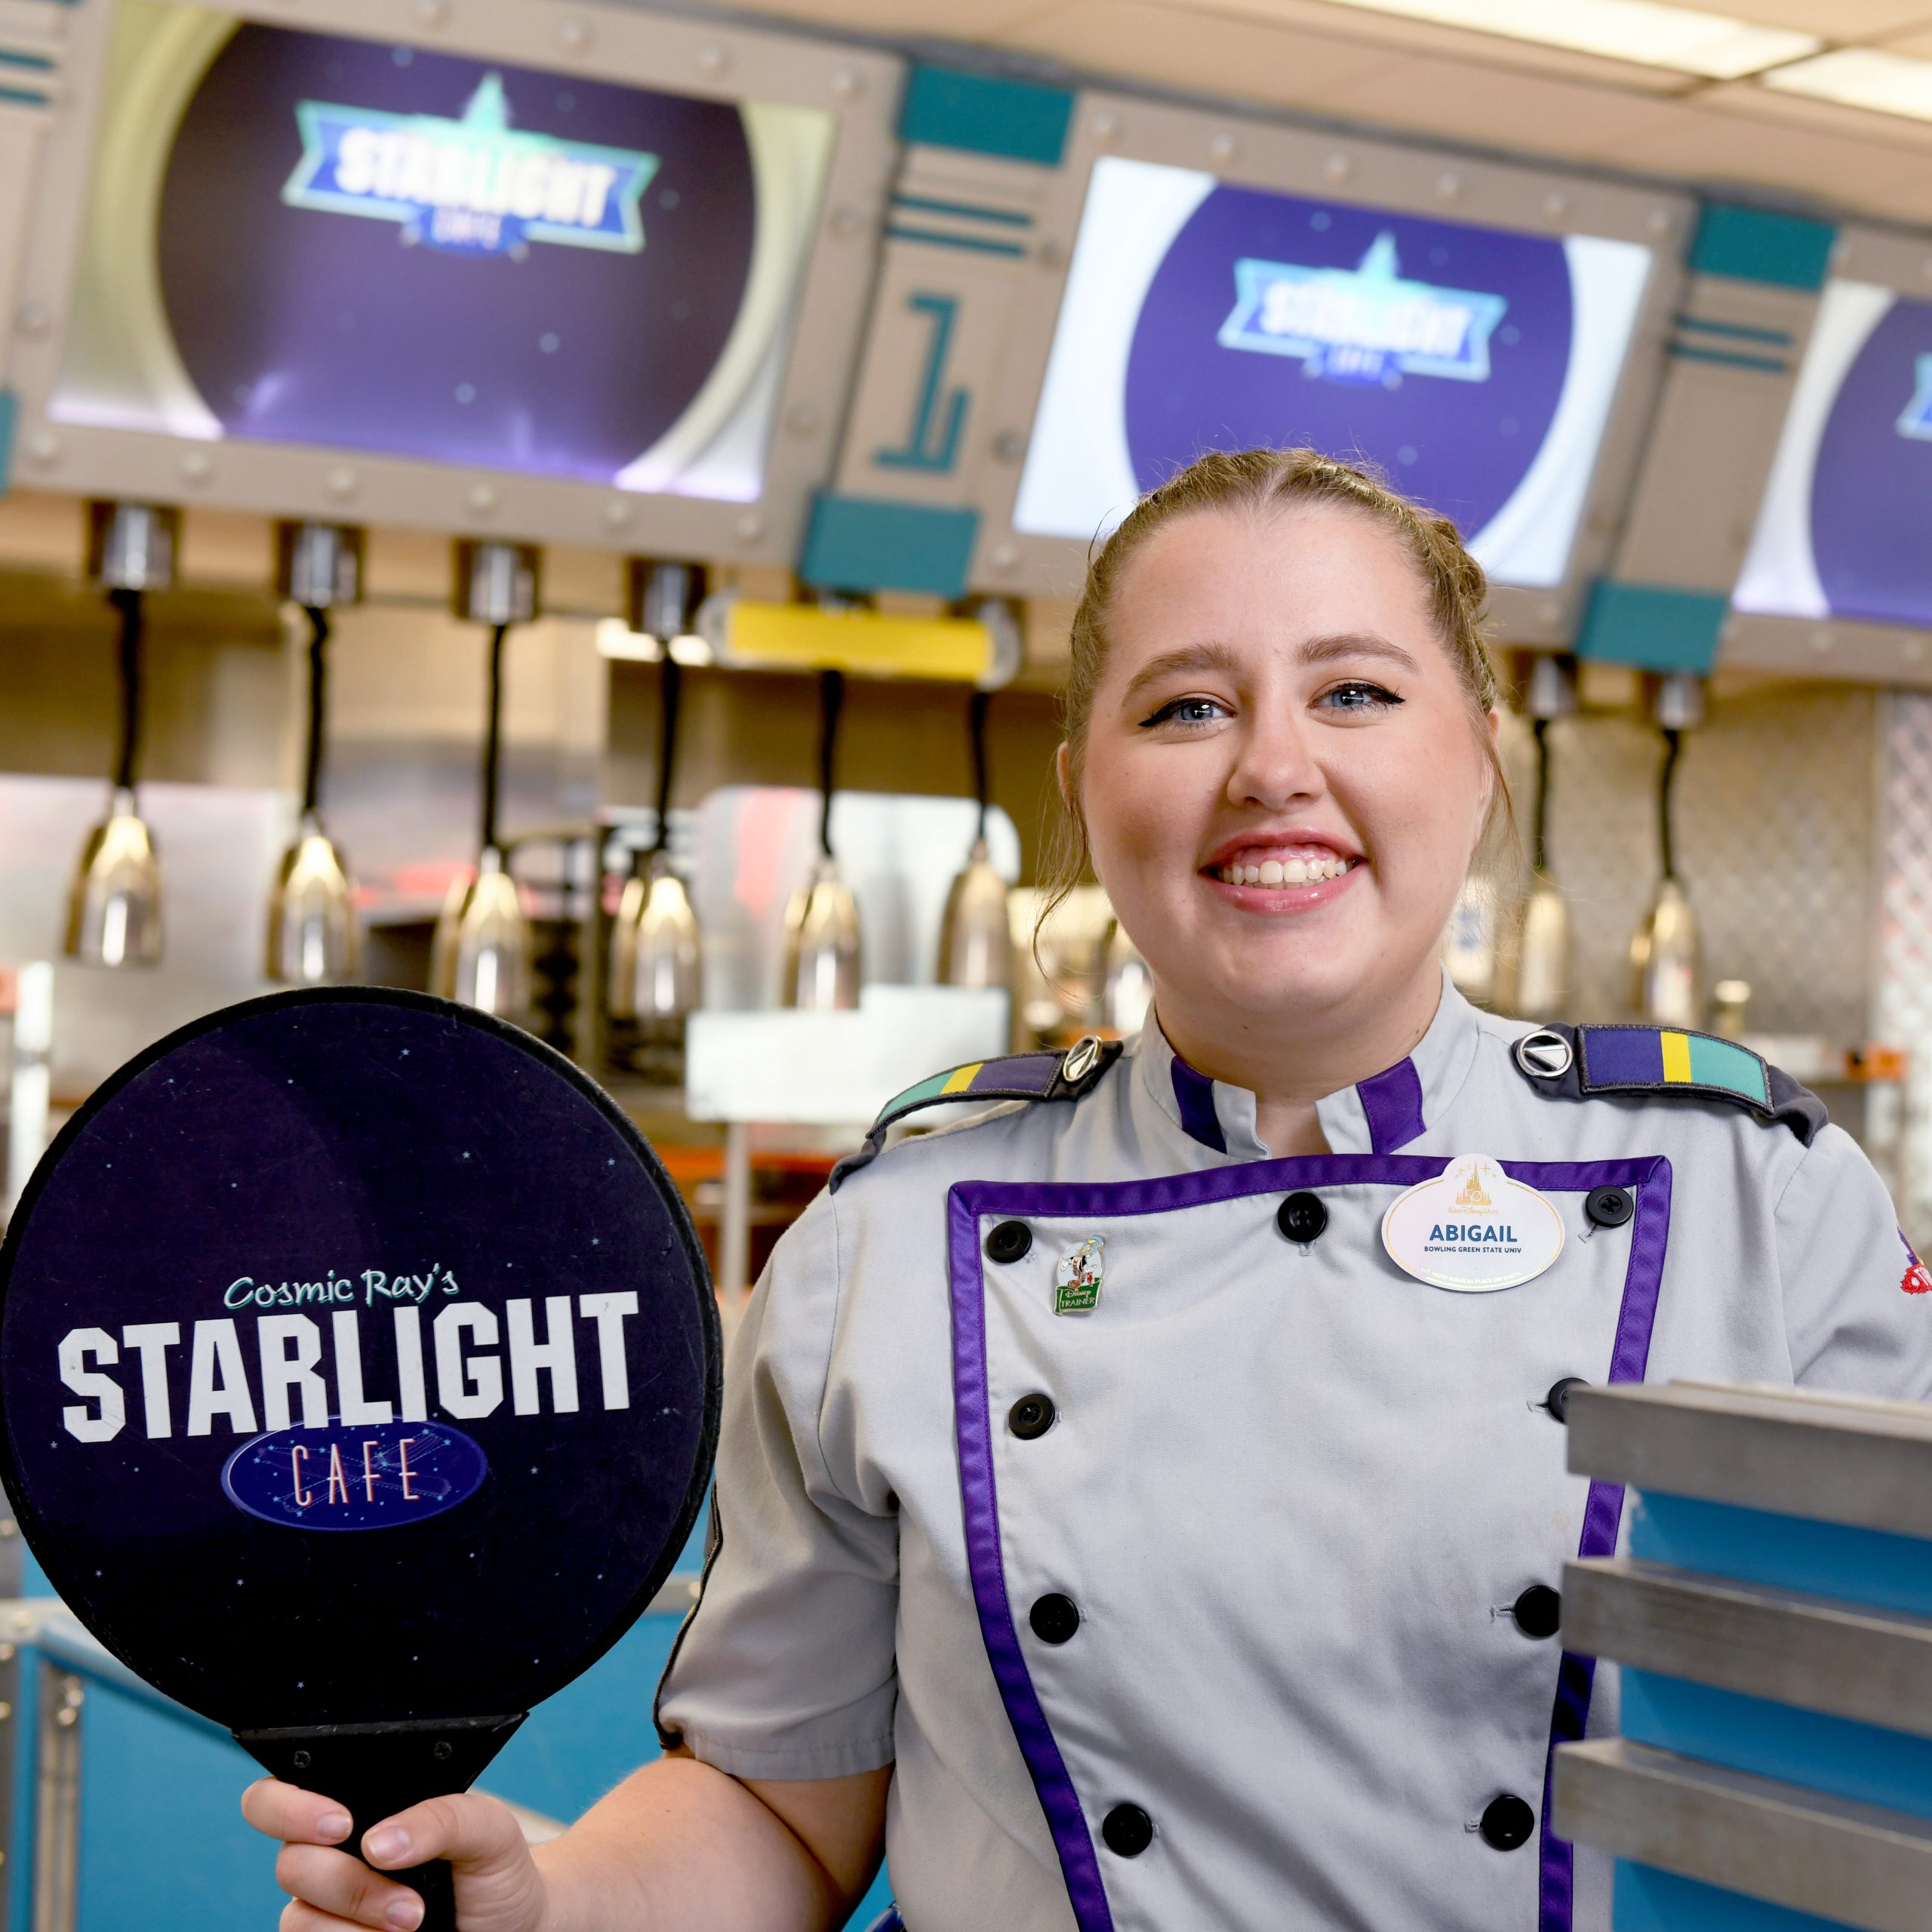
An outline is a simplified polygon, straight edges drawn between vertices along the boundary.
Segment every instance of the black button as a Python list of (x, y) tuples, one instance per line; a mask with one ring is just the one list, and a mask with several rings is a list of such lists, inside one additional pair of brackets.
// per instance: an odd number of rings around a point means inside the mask
[(1109, 1810), (1103, 1823), (1102, 1837), (1109, 1848), (1119, 1856), (1129, 1858), (1138, 1857), (1151, 1844), (1154, 1835), (1153, 1822), (1144, 1810), (1133, 1804), (1122, 1804)]
[(1056, 1407), (1051, 1398), (1043, 1392), (1033, 1392), (1020, 1398), (1009, 1410), (1008, 1424), (1011, 1432), (1020, 1439), (1031, 1441), (1044, 1434), (1052, 1426), (1057, 1417)]
[(1612, 1228), (1623, 1226), (1631, 1219), (1635, 1209), (1633, 1198), (1628, 1191), (1619, 1186), (1607, 1186), (1590, 1190), (1584, 1203), (1586, 1216), (1595, 1226)]
[(1480, 1822), (1480, 1832), (1485, 1842), (1498, 1850), (1514, 1850), (1528, 1841), (1535, 1828), (1535, 1815), (1531, 1806), (1520, 1797), (1506, 1792), (1494, 1798), (1484, 1810)]
[(1555, 1635), (1560, 1627), (1561, 1601), (1559, 1592), (1547, 1585), (1537, 1584), (1524, 1589), (1512, 1606), (1512, 1614), (1520, 1629), (1529, 1637), (1542, 1640)]
[(986, 1235), (984, 1252), (995, 1263), (1010, 1263), (1020, 1260), (1029, 1252), (1033, 1242), (1030, 1227), (1022, 1220), (1010, 1220), (996, 1224)]
[(1542, 1404), (1557, 1422), (1566, 1423), (1568, 1397), (1574, 1389), (1589, 1386), (1583, 1377), (1567, 1377), (1560, 1379), (1551, 1386)]
[(1057, 1645), (1067, 1642), (1078, 1630), (1081, 1619), (1077, 1607), (1070, 1598), (1060, 1593), (1049, 1593), (1036, 1600), (1030, 1609), (1029, 1621), (1034, 1634), (1045, 1643)]
[(1321, 1235), (1327, 1224), (1327, 1212), (1319, 1196), (1312, 1192), (1300, 1191), (1290, 1194), (1281, 1203), (1277, 1214), (1278, 1225), (1284, 1238), (1300, 1244), (1311, 1243)]

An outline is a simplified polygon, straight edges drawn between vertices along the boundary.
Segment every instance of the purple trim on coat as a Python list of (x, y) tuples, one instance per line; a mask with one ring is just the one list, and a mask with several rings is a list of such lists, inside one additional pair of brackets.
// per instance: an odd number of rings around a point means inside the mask
[(949, 1245), (953, 1334), (955, 1420), (968, 1561), (979, 1623), (1000, 1695), (1042, 1807), (1060, 1863), (1079, 1932), (1112, 1932), (1112, 1921), (1092, 1840), (1077, 1794), (1032, 1687), (1011, 1613), (1005, 1583), (993, 1461), (992, 1429), (987, 1387), (983, 1288), (976, 1199), (988, 1189), (971, 1183), (954, 1186), (949, 1197)]
[[(1446, 1171), (1447, 1158), (1380, 1153), (1296, 1157), (1239, 1164), (1136, 1181), (1091, 1183), (958, 1183), (949, 1190), (948, 1241), (954, 1349), (954, 1386), (966, 1551), (979, 1623), (999, 1693), (1041, 1804), (1065, 1876), (1078, 1932), (1112, 1932), (1112, 1921), (1090, 1832), (1077, 1793), (1031, 1681), (1007, 1595), (993, 1461), (993, 1427), (988, 1392), (980, 1218), (1055, 1215), (1072, 1219), (1161, 1213), (1257, 1194), (1360, 1184), (1413, 1186)], [(1610, 1380), (1642, 1380), (1661, 1284), (1670, 1205), (1671, 1168), (1661, 1158), (1584, 1162), (1500, 1162), (1510, 1178), (1540, 1191), (1583, 1192), (1608, 1185), (1633, 1189), (1638, 1200)], [(1584, 1734), (1594, 1664), (1564, 1654), (1546, 1764), (1542, 1823), (1540, 1932), (1570, 1932), (1572, 1848), (1548, 1832), (1549, 1788), (1555, 1746)], [(1581, 1554), (1612, 1553), (1623, 1503), (1620, 1487), (1593, 1484), (1586, 1506)]]
[[(1613, 1383), (1644, 1380), (1666, 1260), (1672, 1194), (1672, 1169), (1662, 1157), (1641, 1165), (1633, 1176), (1637, 1207), (1632, 1226), (1630, 1253), (1608, 1380)], [(1540, 1821), (1540, 1932), (1571, 1932), (1574, 1900), (1574, 1853), (1571, 1844), (1555, 1836), (1549, 1824), (1555, 1756), (1559, 1745), (1580, 1741), (1585, 1737), (1593, 1686), (1595, 1660), (1565, 1652), (1561, 1657)], [(1624, 1494), (1623, 1486), (1593, 1480), (1589, 1487), (1578, 1553), (1580, 1560), (1611, 1556), (1616, 1552)]]
[(1218, 1118), (1214, 1097), (1214, 1083), (1176, 1054), (1172, 1057), (1171, 1070), (1172, 1084), (1184, 1131), (1196, 1141), (1223, 1154), (1227, 1151), (1224, 1134)]
[(1406, 1058), (1395, 1066), (1357, 1084), (1356, 1090), (1369, 1128), (1372, 1150), (1377, 1154), (1390, 1154), (1420, 1137), (1425, 1131), (1421, 1081), (1412, 1060)]

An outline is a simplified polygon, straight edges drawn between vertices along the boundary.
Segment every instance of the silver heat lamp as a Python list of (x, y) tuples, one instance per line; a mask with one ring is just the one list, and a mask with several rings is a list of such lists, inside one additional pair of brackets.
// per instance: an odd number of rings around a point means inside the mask
[(353, 979), (359, 964), (361, 933), (353, 903), (353, 883), (343, 856), (325, 831), (319, 805), (326, 733), (326, 654), (331, 610), (360, 599), (363, 537), (359, 531), (328, 525), (285, 523), (278, 527), (278, 588), (283, 599), (303, 610), (309, 625), (309, 678), (303, 796), (296, 838), (282, 854), (269, 898), (265, 962), (269, 978), (288, 984), (332, 983)]
[(704, 591), (704, 572), (695, 564), (637, 559), (630, 567), (629, 626), (660, 641), (660, 743), (654, 844), (626, 882), (611, 928), (606, 974), (605, 1005), (609, 1056), (615, 1063), (669, 1084), (683, 1078), (685, 1036), (689, 1014), (703, 1002), (703, 937), (686, 885), (672, 864), (669, 848), (669, 812), (675, 767), (682, 670), (669, 648), (672, 640), (689, 635)]
[(533, 936), (498, 829), (505, 644), (511, 626), (534, 619), (538, 610), (538, 552), (531, 546), (465, 540), (457, 545), (454, 614), (490, 626), (485, 737), (481, 762), (481, 801), (478, 871), (452, 883), (432, 937), (431, 991), (520, 1023), (528, 1017), (533, 990)]
[(1654, 692), (1653, 712), (1663, 736), (1665, 748), (1658, 780), (1658, 820), (1660, 878), (1651, 903), (1633, 936), (1630, 949), (1631, 1003), (1638, 1017), (1653, 1025), (1696, 1029), (1703, 1023), (1704, 1001), (1703, 965), (1698, 921), (1675, 866), (1674, 794), (1684, 733), (1701, 723), (1705, 712), (1702, 681), (1690, 674), (1677, 673), (1660, 678)]
[(1012, 950), (1007, 882), (990, 862), (986, 829), (990, 801), (986, 751), (986, 723), (991, 693), (975, 689), (969, 709), (969, 735), (978, 813), (975, 835), (965, 867), (952, 879), (942, 921), (937, 976), (942, 983), (969, 987), (1010, 989), (1012, 980)]
[(844, 696), (843, 674), (830, 669), (820, 674), (821, 719), (819, 751), (822, 799), (818, 854), (808, 878), (791, 897), (786, 915), (786, 949), (783, 992), (786, 1006), (812, 1010), (849, 1009), (859, 1004), (861, 974), (860, 931), (857, 900), (840, 875), (829, 836), (833, 800), (838, 724)]
[(139, 810), (137, 789), (141, 724), (146, 594), (172, 583), (179, 540), (179, 512), (170, 506), (99, 501), (89, 505), (88, 574), (106, 593), (118, 617), (118, 666), (120, 700), (118, 746), (108, 813), (88, 834), (69, 889), (64, 952), (82, 963), (112, 968), (152, 965), (160, 959), (162, 947), (162, 885), (155, 841)]

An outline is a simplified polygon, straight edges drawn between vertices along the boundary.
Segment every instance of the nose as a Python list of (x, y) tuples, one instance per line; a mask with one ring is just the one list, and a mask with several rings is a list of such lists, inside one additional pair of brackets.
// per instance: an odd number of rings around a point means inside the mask
[(1306, 722), (1292, 704), (1256, 705), (1247, 715), (1226, 788), (1229, 801), (1236, 807), (1278, 813), (1308, 804), (1326, 794), (1326, 777), (1315, 757)]

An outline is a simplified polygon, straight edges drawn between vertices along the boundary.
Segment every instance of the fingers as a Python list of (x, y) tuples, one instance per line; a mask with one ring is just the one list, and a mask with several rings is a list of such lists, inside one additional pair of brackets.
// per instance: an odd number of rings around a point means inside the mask
[(276, 1861), (276, 1880), (296, 1903), (283, 1915), (283, 1932), (342, 1932), (343, 1924), (377, 1928), (379, 1932), (411, 1932), (423, 1917), (423, 1899), (408, 1887), (377, 1873), (348, 1853), (308, 1844), (285, 1844)]
[(299, 1900), (293, 1900), (284, 1908), (278, 1921), (279, 1932), (355, 1932), (355, 1922), (340, 1918)]
[(361, 1849), (370, 1864), (380, 1869), (402, 1869), (436, 1859), (447, 1859), (462, 1869), (477, 1872), (506, 1869), (528, 1860), (528, 1849), (514, 1816), (502, 1802), (477, 1793), (431, 1798), (383, 1821), (365, 1835)]
[(247, 1823), (271, 1837), (287, 1841), (336, 1845), (347, 1838), (352, 1825), (346, 1810), (338, 1801), (272, 1778), (263, 1778), (248, 1787), (242, 1797), (242, 1808)]

